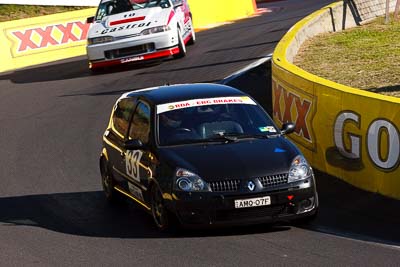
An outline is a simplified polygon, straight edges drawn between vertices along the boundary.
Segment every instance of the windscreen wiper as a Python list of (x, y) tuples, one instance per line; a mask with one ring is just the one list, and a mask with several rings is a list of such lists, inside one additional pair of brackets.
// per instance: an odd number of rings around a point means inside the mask
[(237, 139), (266, 139), (275, 138), (281, 135), (279, 134), (271, 134), (267, 135), (263, 134), (240, 134), (237, 133), (233, 134), (225, 134), (225, 136), (235, 137)]
[(238, 140), (238, 137), (235, 135), (229, 135), (221, 134), (217, 134), (205, 139), (202, 139), (202, 141), (207, 142), (222, 142), (220, 141), (227, 143), (234, 142)]

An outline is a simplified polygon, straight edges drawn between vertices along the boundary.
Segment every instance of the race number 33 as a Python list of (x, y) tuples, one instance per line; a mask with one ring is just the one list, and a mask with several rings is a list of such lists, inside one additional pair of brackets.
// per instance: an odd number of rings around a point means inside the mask
[(139, 181), (140, 181), (139, 172), (139, 165), (143, 152), (139, 150), (128, 150), (125, 156), (126, 166), (126, 171), (127, 175), (133, 178), (134, 180)]

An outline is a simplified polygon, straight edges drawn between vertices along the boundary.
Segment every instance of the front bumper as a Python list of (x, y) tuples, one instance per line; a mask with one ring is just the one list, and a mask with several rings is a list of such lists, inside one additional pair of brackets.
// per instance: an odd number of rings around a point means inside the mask
[[(171, 202), (171, 208), (174, 212), (181, 223), (186, 226), (206, 226), (255, 224), (277, 222), (286, 222), (305, 217), (314, 215), (317, 211), (318, 207), (318, 196), (313, 183), (309, 187), (303, 188), (296, 186), (288, 188), (275, 190), (265, 190), (261, 192), (253, 193), (230, 194), (214, 193), (197, 193), (175, 192), (175, 201)], [(243, 199), (259, 197), (265, 196), (270, 196), (271, 204), (267, 206), (244, 208), (235, 208), (234, 202), (238, 199)]]
[(137, 36), (121, 39), (106, 43), (88, 45), (86, 48), (88, 60), (89, 60), (90, 68), (104, 67), (108, 66), (128, 63), (166, 57), (179, 53), (177, 33), (173, 31), (168, 31), (166, 32), (158, 33), (147, 36)]

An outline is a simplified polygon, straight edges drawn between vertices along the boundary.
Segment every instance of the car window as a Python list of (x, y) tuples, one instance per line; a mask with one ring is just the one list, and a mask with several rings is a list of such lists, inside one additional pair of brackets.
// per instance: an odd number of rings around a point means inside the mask
[(112, 121), (113, 130), (122, 137), (127, 133), (129, 122), (129, 120), (134, 108), (134, 103), (133, 99), (123, 99), (117, 103), (117, 105), (113, 114)]
[(157, 7), (168, 8), (171, 6), (170, 1), (168, 0), (130, 0), (131, 3), (134, 10), (145, 8)]
[[(215, 137), (232, 135), (239, 136), (264, 136), (275, 135), (280, 132), (272, 120), (261, 107), (249, 98), (248, 103), (239, 103), (229, 104), (221, 103), (209, 105), (197, 104), (200, 103), (207, 103), (211, 100), (191, 100), (185, 103), (174, 103), (165, 104), (165, 110), (161, 105), (157, 106), (158, 137), (160, 145), (185, 144), (185, 143), (200, 142)], [(239, 97), (221, 98), (222, 100), (233, 101), (242, 99)], [(216, 98), (216, 103), (220, 100)], [(177, 104), (178, 108), (173, 108)]]
[(100, 20), (106, 16), (113, 15), (139, 9), (154, 7), (159, 6), (163, 8), (169, 8), (171, 5), (169, 0), (111, 0), (100, 3), (95, 16), (96, 20)]
[(105, 16), (107, 16), (121, 13), (133, 10), (132, 6), (129, 0), (110, 0), (112, 1), (101, 2), (99, 6), (96, 15), (96, 20), (100, 20)]
[(129, 132), (129, 139), (137, 139), (141, 140), (143, 144), (144, 144), (148, 143), (149, 139), (150, 127), (150, 109), (149, 105), (146, 104), (140, 101), (133, 116), (132, 121)]

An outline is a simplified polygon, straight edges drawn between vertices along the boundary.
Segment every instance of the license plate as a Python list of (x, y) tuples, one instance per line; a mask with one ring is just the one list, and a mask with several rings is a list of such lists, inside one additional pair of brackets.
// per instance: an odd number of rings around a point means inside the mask
[(253, 198), (247, 199), (243, 199), (235, 200), (235, 208), (243, 208), (254, 207), (271, 205), (271, 201), (270, 196), (264, 196), (266, 197)]

